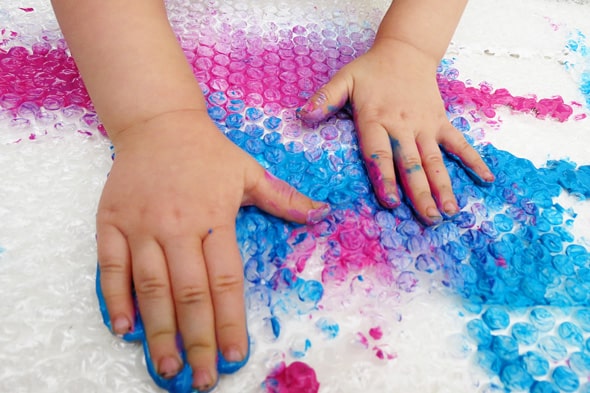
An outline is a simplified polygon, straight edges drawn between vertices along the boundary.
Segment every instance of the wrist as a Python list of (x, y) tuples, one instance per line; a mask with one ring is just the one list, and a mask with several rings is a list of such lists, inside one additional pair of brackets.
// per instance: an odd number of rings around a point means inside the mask
[(179, 109), (169, 110), (153, 114), (144, 118), (131, 123), (126, 128), (111, 130), (106, 129), (116, 151), (120, 151), (129, 147), (144, 144), (157, 145), (155, 147), (173, 144), (182, 145), (188, 143), (195, 143), (198, 139), (207, 138), (202, 134), (210, 130), (217, 130), (207, 112), (206, 109), (194, 108), (177, 108)]
[(390, 58), (395, 58), (396, 62), (401, 62), (405, 63), (415, 71), (425, 71), (435, 73), (442, 57), (430, 52), (416, 43), (393, 36), (381, 35), (378, 34), (370, 51), (377, 53), (385, 61)]

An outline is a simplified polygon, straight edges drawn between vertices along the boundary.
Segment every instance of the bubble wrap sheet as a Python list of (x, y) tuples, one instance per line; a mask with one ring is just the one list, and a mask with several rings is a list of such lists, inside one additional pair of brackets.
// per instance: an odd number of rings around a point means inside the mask
[[(450, 157), (447, 162), (462, 213), (433, 228), (422, 227), (406, 204), (390, 212), (376, 205), (359, 156), (353, 123), (345, 111), (312, 129), (304, 129), (294, 111), (342, 65), (368, 49), (387, 3), (378, 1), (224, 1), (168, 0), (170, 21), (205, 93), (210, 115), (226, 135), (275, 174), (313, 197), (331, 202), (335, 212), (316, 226), (298, 227), (247, 208), (238, 217), (238, 240), (242, 249), (252, 350), (250, 360), (239, 373), (221, 377), (216, 392), (267, 392), (277, 371), (298, 361), (315, 371), (322, 393), (390, 392), (590, 392), (590, 129), (590, 3), (585, 0), (471, 0), (439, 70), (439, 85), (451, 120), (481, 152), (499, 179), (492, 188), (480, 187)], [(103, 324), (95, 291), (96, 255), (94, 214), (111, 163), (112, 150), (73, 64), (48, 2), (39, 0), (0, 0), (0, 392), (161, 392), (147, 373), (142, 346), (115, 338)]]

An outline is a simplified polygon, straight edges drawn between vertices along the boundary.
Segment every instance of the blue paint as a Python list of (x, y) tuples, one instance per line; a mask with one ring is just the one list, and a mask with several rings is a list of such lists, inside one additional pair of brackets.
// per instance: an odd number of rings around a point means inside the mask
[(565, 366), (557, 366), (554, 370), (552, 375), (555, 385), (560, 389), (565, 392), (573, 392), (577, 390), (579, 386), (579, 380), (576, 374), (569, 368)]
[(491, 330), (504, 329), (508, 327), (510, 323), (510, 319), (509, 315), (503, 308), (497, 307), (490, 307), (482, 314), (482, 319)]
[(326, 337), (329, 339), (333, 339), (337, 337), (339, 333), (339, 324), (334, 321), (328, 318), (321, 317), (316, 323), (316, 327), (318, 327), (324, 335)]

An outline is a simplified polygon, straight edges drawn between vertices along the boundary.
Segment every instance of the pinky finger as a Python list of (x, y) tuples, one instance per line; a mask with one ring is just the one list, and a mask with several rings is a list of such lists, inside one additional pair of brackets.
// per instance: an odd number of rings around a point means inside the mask
[(442, 137), (440, 141), (441, 145), (448, 154), (462, 165), (472, 178), (481, 184), (488, 184), (494, 181), (495, 177), (483, 160), (480, 155), (467, 141), (461, 132), (456, 129), (449, 123), (447, 128), (443, 130)]
[(124, 335), (132, 331), (135, 311), (133, 303), (130, 255), (126, 238), (113, 226), (99, 227), (97, 233), (97, 240), (99, 272), (100, 281), (98, 285), (108, 312), (108, 321), (105, 317), (105, 322), (115, 335)]

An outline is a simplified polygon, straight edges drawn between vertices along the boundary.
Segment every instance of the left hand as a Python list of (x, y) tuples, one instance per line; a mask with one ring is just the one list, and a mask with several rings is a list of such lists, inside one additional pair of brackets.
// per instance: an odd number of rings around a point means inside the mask
[(464, 164), (484, 180), (490, 182), (494, 180), (494, 176), (473, 147), (467, 142), (462, 133), (451, 125), (447, 117), (436, 79), (437, 60), (409, 44), (393, 39), (383, 39), (376, 42), (369, 51), (345, 66), (302, 107), (299, 114), (304, 121), (317, 122), (335, 113), (350, 99), (352, 106), (362, 155), (377, 198), (384, 207), (393, 208), (399, 205), (400, 197), (397, 190), (394, 163), (397, 167), (400, 182), (420, 219), (427, 225), (435, 224), (442, 219), (441, 211), (450, 217), (460, 211), (451, 186), (450, 178), (443, 161), (439, 145), (462, 160)]

